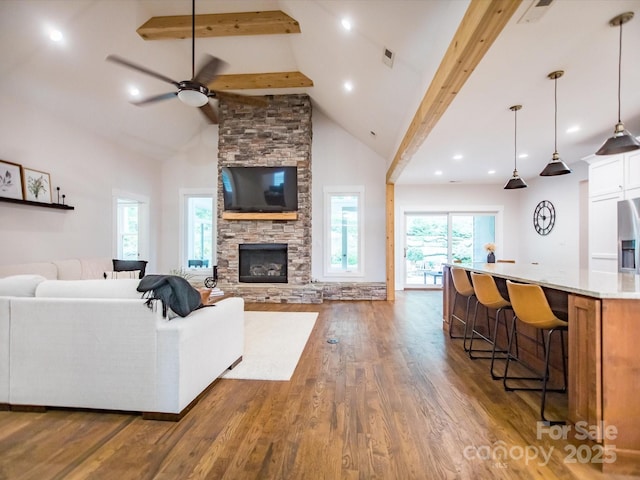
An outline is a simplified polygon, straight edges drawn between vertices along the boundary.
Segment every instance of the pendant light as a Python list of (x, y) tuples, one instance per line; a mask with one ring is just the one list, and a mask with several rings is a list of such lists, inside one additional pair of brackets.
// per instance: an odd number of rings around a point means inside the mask
[(565, 71), (560, 70), (552, 72), (547, 76), (554, 81), (554, 92), (555, 90), (554, 99), (554, 110), (555, 114), (554, 119), (554, 152), (551, 161), (546, 166), (540, 174), (540, 176), (551, 176), (562, 175), (571, 173), (571, 169), (560, 159), (557, 149), (557, 79), (563, 76), (564, 72)]
[(527, 184), (520, 177), (517, 170), (517, 111), (521, 109), (523, 105), (515, 105), (510, 107), (510, 110), (514, 112), (514, 169), (512, 177), (509, 181), (505, 184), (504, 189), (513, 189), (526, 188)]
[(606, 140), (595, 155), (609, 155), (627, 152), (633, 150), (640, 149), (640, 142), (631, 134), (626, 130), (621, 120), (620, 109), (621, 100), (620, 99), (621, 82), (622, 34), (622, 25), (632, 19), (635, 14), (632, 12), (627, 12), (614, 17), (609, 23), (610, 26), (620, 26), (618, 70), (618, 122), (615, 127), (613, 136)]

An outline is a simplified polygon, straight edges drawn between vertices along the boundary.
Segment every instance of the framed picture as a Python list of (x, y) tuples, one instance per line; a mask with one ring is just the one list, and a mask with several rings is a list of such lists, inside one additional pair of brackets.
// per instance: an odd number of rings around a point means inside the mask
[(48, 173), (23, 167), (24, 200), (45, 203), (52, 203), (50, 175)]
[(23, 200), (22, 175), (22, 166), (8, 161), (0, 160), (0, 197)]

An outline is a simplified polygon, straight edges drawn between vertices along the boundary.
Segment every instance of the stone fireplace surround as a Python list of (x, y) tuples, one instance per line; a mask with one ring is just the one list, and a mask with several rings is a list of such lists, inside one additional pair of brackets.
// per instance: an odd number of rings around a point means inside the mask
[[(304, 303), (321, 303), (324, 299), (377, 300), (386, 300), (386, 286), (384, 282), (368, 283), (311, 283), (311, 175), (312, 109), (309, 95), (290, 95), (267, 96), (268, 107), (256, 107), (219, 100), (218, 188), (217, 234), (218, 286), (226, 292), (238, 295), (250, 302)], [(229, 219), (223, 218), (223, 206), (221, 176), (222, 166), (297, 166), (298, 209), (296, 219), (259, 219), (253, 218)], [(239, 244), (255, 244), (260, 243), (287, 244), (287, 283), (240, 283)]]

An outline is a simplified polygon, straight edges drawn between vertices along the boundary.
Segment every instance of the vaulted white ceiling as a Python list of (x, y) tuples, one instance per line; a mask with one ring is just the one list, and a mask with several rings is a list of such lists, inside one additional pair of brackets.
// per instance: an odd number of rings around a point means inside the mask
[[(623, 118), (629, 130), (640, 135), (640, 65), (637, 60), (640, 39), (640, 0), (555, 0), (538, 22), (518, 23), (533, 2), (525, 0), (402, 174), (397, 183), (504, 183), (513, 171), (513, 115), (507, 108), (514, 103), (524, 105), (518, 116), (518, 150), (527, 152), (530, 157), (518, 160), (518, 169), (525, 178), (537, 175), (553, 152), (553, 83), (545, 76), (555, 69), (567, 71), (558, 82), (558, 147), (562, 158), (570, 164), (591, 153), (611, 134), (616, 118), (618, 30), (607, 25), (610, 18), (625, 11), (635, 11), (637, 17), (623, 27)], [(468, 0), (196, 0), (196, 14), (248, 11), (282, 10), (300, 23), (301, 34), (196, 38), (196, 62), (205, 52), (223, 59), (230, 65), (224, 73), (257, 73), (299, 70), (314, 81), (313, 87), (241, 92), (247, 94), (309, 93), (314, 106), (378, 153), (389, 164), (469, 4)], [(191, 40), (143, 40), (135, 30), (152, 16), (191, 14), (190, 0), (3, 0), (0, 5), (0, 95), (11, 95), (118, 143), (163, 161), (205, 129), (213, 129), (198, 111), (174, 99), (143, 107), (129, 105), (128, 88), (136, 84), (143, 96), (172, 91), (173, 86), (105, 61), (106, 56), (114, 53), (178, 81), (191, 77)], [(52, 27), (63, 32), (64, 41), (53, 45), (45, 33)], [(382, 62), (385, 47), (395, 53), (392, 69)], [(353, 24), (351, 31), (342, 29), (341, 20), (347, 16)], [(568, 125), (580, 124), (580, 131), (566, 135)], [(354, 84), (351, 94), (342, 89), (346, 80)], [(461, 161), (451, 158), (461, 153)]]

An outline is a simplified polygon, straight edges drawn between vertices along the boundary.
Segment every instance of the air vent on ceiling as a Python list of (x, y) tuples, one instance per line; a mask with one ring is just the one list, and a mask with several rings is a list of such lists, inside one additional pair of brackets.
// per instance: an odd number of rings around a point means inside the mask
[(523, 16), (518, 20), (518, 23), (533, 23), (539, 21), (552, 5), (555, 0), (533, 0), (531, 4), (527, 9)]
[(383, 54), (382, 59), (384, 64), (388, 66), (390, 68), (392, 68), (395, 54), (390, 50), (385, 47), (383, 50)]

